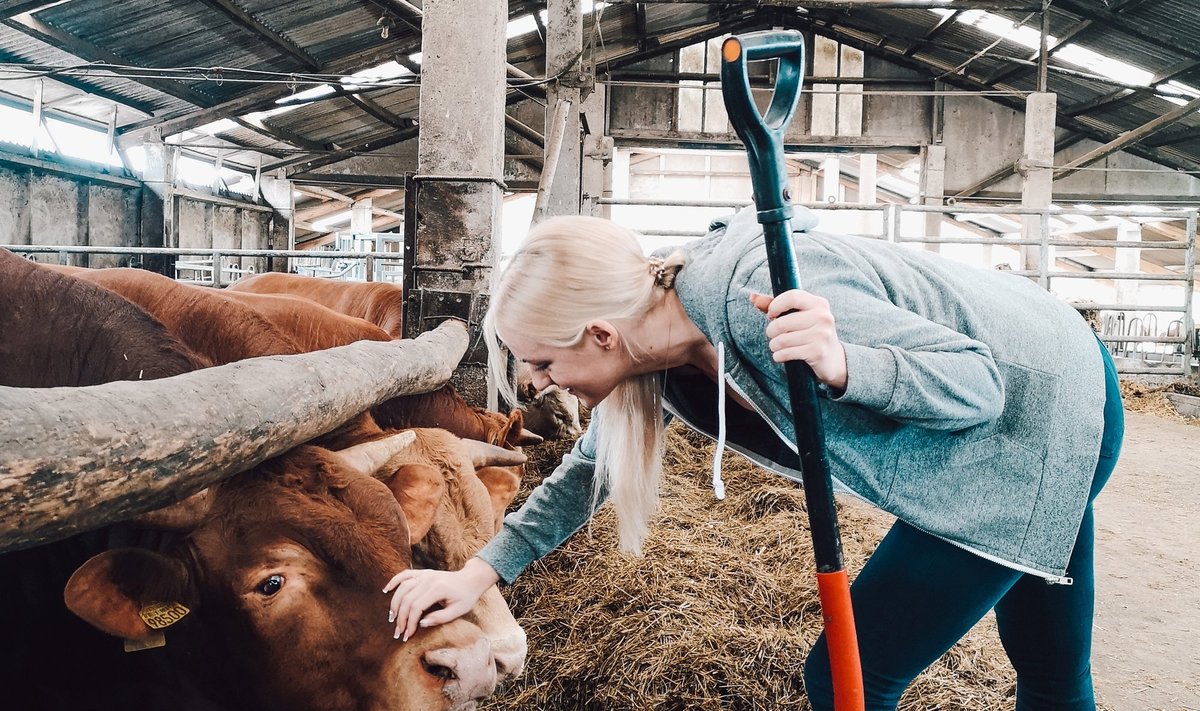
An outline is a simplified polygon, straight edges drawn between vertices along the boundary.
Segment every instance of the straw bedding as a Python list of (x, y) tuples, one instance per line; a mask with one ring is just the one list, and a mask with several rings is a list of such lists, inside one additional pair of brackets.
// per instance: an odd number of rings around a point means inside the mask
[(1120, 385), (1125, 410), (1149, 414), (1193, 425), (1200, 426), (1200, 418), (1191, 418), (1182, 416), (1167, 398), (1164, 393), (1172, 392), (1193, 396), (1200, 396), (1200, 386), (1184, 381), (1178, 381), (1157, 385), (1133, 379), (1120, 379)]
[[(593, 523), (503, 591), (529, 636), (528, 666), (522, 678), (503, 687), (481, 709), (660, 710), (726, 710), (807, 709), (802, 680), (803, 659), (822, 628), (802, 490), (780, 478), (756, 468), (734, 453), (726, 456), (724, 474), (729, 494), (724, 502), (714, 500), (709, 482), (712, 444), (676, 425), (668, 430), (663, 506), (641, 560), (617, 551), (612, 513), (607, 506)], [(989, 617), (912, 685), (901, 709), (982, 710), (1013, 708), (1014, 677)], [(890, 517), (856, 502), (842, 502), (839, 512), (848, 570), (856, 572), (891, 524)], [(554, 468), (569, 444), (549, 444), (534, 448), (519, 503), (534, 485)]]

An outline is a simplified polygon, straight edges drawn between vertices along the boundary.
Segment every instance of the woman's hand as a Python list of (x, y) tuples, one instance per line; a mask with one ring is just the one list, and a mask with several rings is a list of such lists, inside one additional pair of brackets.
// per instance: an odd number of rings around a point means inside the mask
[(808, 363), (818, 380), (837, 391), (843, 391), (847, 383), (846, 352), (837, 334), (833, 314), (826, 299), (802, 290), (789, 290), (776, 297), (752, 292), (749, 297), (753, 305), (769, 317), (766, 334), (775, 361), (781, 363), (800, 359)]
[[(421, 627), (435, 626), (454, 620), (470, 610), (484, 592), (499, 580), (497, 573), (483, 559), (471, 558), (461, 570), (453, 572), (428, 569), (408, 569), (397, 574), (384, 586), (383, 593), (393, 592), (389, 612), (389, 623), (395, 622), (394, 637), (406, 641)], [(425, 611), (435, 604), (440, 604), (442, 608), (425, 615)]]

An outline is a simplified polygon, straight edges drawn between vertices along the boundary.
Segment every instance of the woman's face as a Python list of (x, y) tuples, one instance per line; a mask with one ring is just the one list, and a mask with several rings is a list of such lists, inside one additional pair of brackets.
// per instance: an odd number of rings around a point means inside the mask
[(516, 358), (528, 364), (531, 372), (533, 385), (540, 391), (552, 385), (556, 385), (574, 395), (590, 408), (604, 400), (617, 385), (633, 374), (623, 348), (617, 346), (617, 337), (608, 325), (591, 326), (581, 341), (574, 346), (566, 347), (544, 345), (518, 334), (507, 334), (501, 338)]

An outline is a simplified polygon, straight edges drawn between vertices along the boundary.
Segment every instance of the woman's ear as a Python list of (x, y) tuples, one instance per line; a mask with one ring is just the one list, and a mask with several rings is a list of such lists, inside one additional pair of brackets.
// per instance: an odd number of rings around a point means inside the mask
[(588, 324), (587, 329), (587, 337), (603, 350), (611, 350), (619, 343), (619, 334), (611, 322), (604, 320), (597, 320)]

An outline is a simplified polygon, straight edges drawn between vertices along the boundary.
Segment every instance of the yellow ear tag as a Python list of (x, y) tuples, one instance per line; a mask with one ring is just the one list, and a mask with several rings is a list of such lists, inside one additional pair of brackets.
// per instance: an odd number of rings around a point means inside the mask
[(151, 603), (142, 608), (139, 613), (142, 620), (152, 629), (161, 630), (174, 624), (188, 614), (189, 609), (180, 603)]

